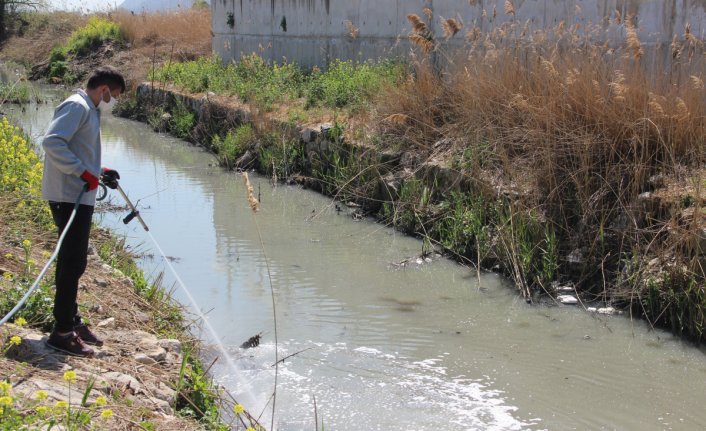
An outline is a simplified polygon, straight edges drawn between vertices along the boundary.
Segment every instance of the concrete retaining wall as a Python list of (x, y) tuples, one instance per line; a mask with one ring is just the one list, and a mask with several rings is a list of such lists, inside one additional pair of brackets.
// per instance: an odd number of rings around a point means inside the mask
[[(693, 34), (703, 39), (706, 28), (706, 0), (513, 0), (516, 16), (504, 14), (504, 0), (218, 0), (212, 0), (213, 51), (226, 61), (239, 58), (243, 54), (256, 52), (268, 59), (280, 61), (285, 58), (307, 67), (324, 66), (332, 59), (364, 59), (405, 55), (409, 50), (408, 36), (411, 27), (406, 14), (415, 13), (423, 17), (422, 8), (430, 8), (433, 14), (428, 21), (437, 41), (442, 39), (441, 19), (456, 18), (464, 23), (464, 29), (449, 42), (449, 47), (463, 47), (463, 35), (470, 28), (477, 27), (482, 31), (490, 31), (514, 19), (523, 22), (529, 21), (531, 29), (554, 27), (562, 21), (568, 26), (578, 23), (582, 25), (599, 24), (603, 30), (603, 37), (609, 40), (623, 41), (624, 31), (605, 17), (614, 17), (617, 9), (622, 16), (635, 15), (638, 24), (640, 40), (647, 44), (669, 44), (674, 35), (683, 35), (685, 26), (689, 22)], [(493, 18), (494, 7), (498, 14)]]

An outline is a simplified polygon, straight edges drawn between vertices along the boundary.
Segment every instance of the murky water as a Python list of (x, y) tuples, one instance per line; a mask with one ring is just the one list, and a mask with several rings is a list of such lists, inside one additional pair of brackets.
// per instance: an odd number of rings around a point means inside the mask
[[(262, 410), (274, 389), (274, 337), (270, 287), (275, 289), (280, 359), (294, 354), (280, 365), (277, 392), (277, 430), (314, 430), (314, 397), (326, 430), (517, 430), (522, 429), (693, 430), (706, 428), (706, 358), (703, 351), (627, 317), (594, 317), (573, 307), (527, 306), (504, 279), (492, 274), (483, 275), (479, 288), (475, 272), (442, 258), (417, 263), (421, 242), (370, 221), (355, 222), (347, 209), (339, 213), (331, 200), (293, 185), (272, 187), (266, 178), (251, 177), (263, 206), (255, 216), (249, 209), (241, 176), (214, 167), (211, 155), (175, 139), (155, 134), (143, 124), (113, 118), (104, 120), (104, 165), (120, 170), (123, 187), (138, 204), (148, 225), (240, 368), (238, 380), (222, 360), (214, 366), (215, 377), (252, 411)], [(142, 260), (146, 272), (156, 274), (166, 267), (137, 222), (122, 225), (123, 212), (101, 214), (100, 223), (125, 235), (134, 249), (155, 257)], [(51, 118), (51, 104), (25, 110), (2, 107), (34, 136), (40, 136)], [(237, 347), (252, 335), (263, 332), (261, 347), (245, 351)], [(186, 303), (181, 287), (175, 286), (174, 297)], [(118, 195), (111, 193), (112, 202), (122, 204)], [(408, 267), (394, 265), (411, 258)], [(175, 280), (167, 273), (168, 286)]]

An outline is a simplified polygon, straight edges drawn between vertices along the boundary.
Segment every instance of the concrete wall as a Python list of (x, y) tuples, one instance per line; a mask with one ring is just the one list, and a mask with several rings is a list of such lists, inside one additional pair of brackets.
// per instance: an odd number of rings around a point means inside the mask
[[(463, 36), (468, 29), (477, 26), (483, 31), (490, 31), (506, 22), (512, 21), (513, 17), (504, 13), (504, 0), (212, 0), (213, 51), (225, 60), (236, 59), (242, 55), (256, 52), (268, 59), (279, 61), (285, 58), (308, 67), (316, 65), (324, 66), (332, 59), (363, 59), (404, 55), (409, 51), (408, 37), (411, 27), (405, 16), (413, 12), (423, 17), (422, 9), (428, 7), (434, 12), (430, 24), (437, 40), (442, 39), (441, 19), (450, 18), (460, 19), (466, 25), (448, 46), (463, 46)], [(623, 16), (636, 15), (639, 31), (639, 36), (643, 44), (668, 44), (674, 35), (683, 35), (686, 22), (690, 23), (692, 33), (702, 39), (706, 30), (706, 0), (513, 0), (517, 21), (529, 21), (531, 29), (553, 27), (564, 21), (567, 26), (575, 24), (599, 24), (605, 29), (604, 38), (622, 41), (622, 30), (607, 20), (619, 10)], [(347, 22), (358, 28), (357, 37), (352, 37)], [(497, 11), (496, 19), (492, 17), (494, 7)]]

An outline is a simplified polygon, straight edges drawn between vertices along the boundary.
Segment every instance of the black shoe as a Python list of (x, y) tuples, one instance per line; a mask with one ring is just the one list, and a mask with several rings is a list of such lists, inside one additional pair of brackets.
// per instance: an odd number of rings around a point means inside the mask
[(46, 341), (45, 344), (49, 347), (56, 350), (70, 355), (82, 357), (90, 357), (94, 355), (94, 350), (87, 346), (83, 340), (74, 331), (66, 335), (60, 335), (56, 332), (52, 332)]
[(74, 326), (74, 331), (81, 339), (85, 343), (90, 345), (101, 346), (104, 344), (103, 340), (97, 337), (88, 327), (88, 326), (82, 323), (82, 324)]

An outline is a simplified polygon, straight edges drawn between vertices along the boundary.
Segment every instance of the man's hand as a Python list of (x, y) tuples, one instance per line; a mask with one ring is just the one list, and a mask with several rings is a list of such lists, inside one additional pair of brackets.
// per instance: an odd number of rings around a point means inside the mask
[(88, 187), (88, 191), (90, 191), (95, 190), (98, 186), (99, 181), (98, 178), (88, 171), (86, 169), (80, 176), (81, 179), (85, 181)]
[(119, 173), (115, 170), (109, 168), (103, 167), (101, 174), (101, 182), (108, 187), (115, 190), (118, 186), (118, 181), (117, 181), (120, 177)]

